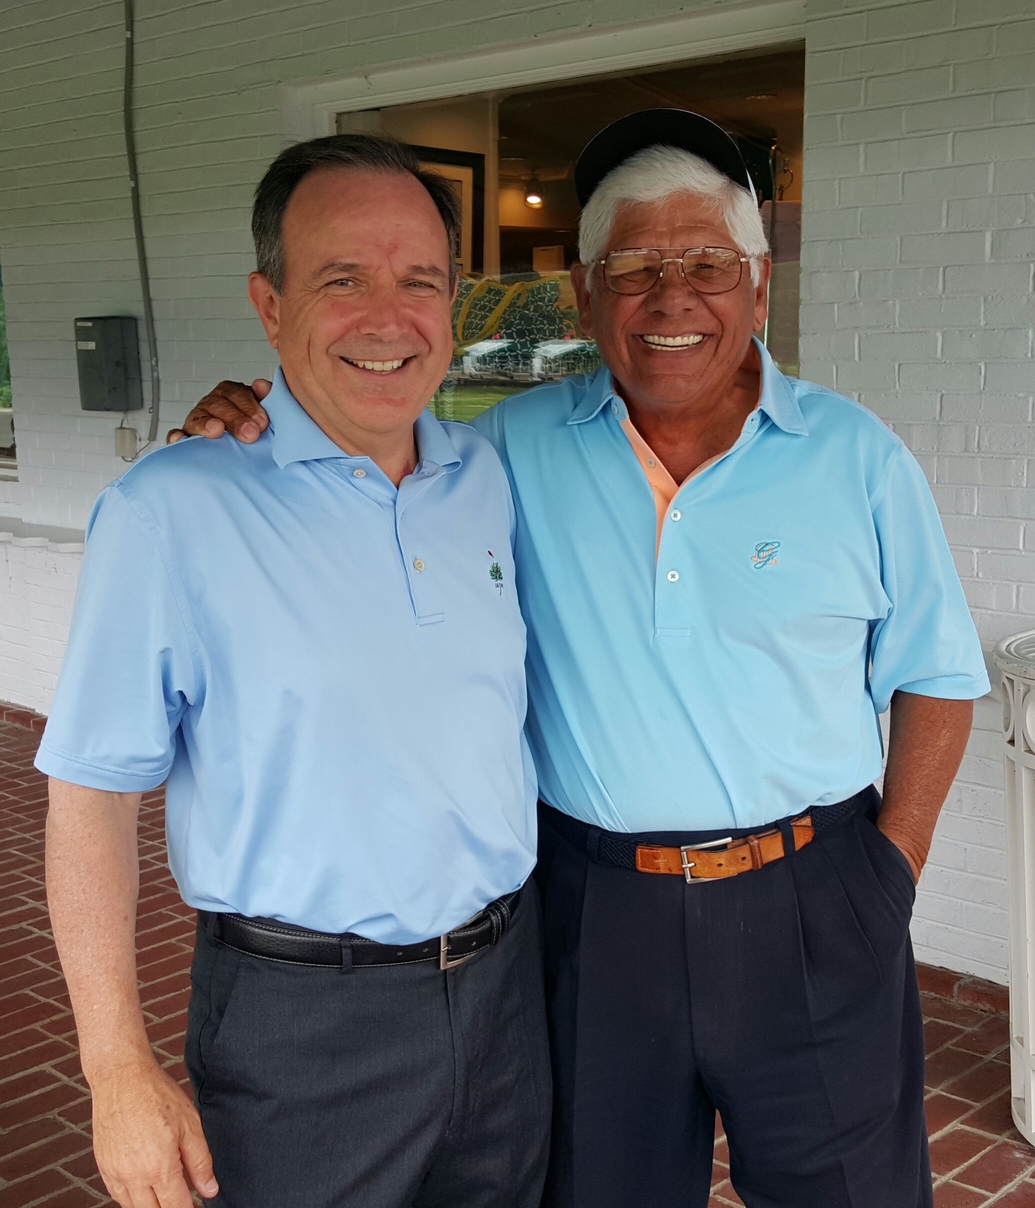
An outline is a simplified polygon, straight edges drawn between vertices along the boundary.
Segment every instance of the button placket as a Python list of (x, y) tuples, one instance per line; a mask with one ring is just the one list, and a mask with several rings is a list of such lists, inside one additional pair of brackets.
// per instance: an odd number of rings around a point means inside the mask
[(669, 637), (689, 637), (693, 626), (693, 610), (691, 606), (695, 580), (694, 553), (691, 541), (692, 531), (684, 526), (674, 527), (674, 522), (684, 516), (681, 510), (670, 506), (665, 515), (655, 566), (654, 619), (655, 635)]
[(395, 525), (397, 543), (408, 585), (416, 622), (420, 626), (431, 625), (442, 622), (445, 616), (438, 592), (433, 557), (429, 560), (426, 533), (415, 524), (420, 515), (420, 507), (411, 512), (409, 508), (424, 491), (435, 476), (410, 484), (405, 492), (401, 492), (396, 504)]

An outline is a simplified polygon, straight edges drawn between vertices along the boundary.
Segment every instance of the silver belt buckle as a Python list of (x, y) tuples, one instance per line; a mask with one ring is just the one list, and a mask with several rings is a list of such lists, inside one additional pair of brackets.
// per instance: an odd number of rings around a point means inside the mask
[(444, 971), (456, 967), (477, 954), (480, 949), (454, 957), (449, 957), (449, 935), (462, 930), (470, 925), (482, 915), (485, 911), (480, 911), (449, 933), (440, 936), (439, 968)]
[(680, 846), (681, 863), (685, 879), (687, 884), (700, 884), (717, 878), (708, 878), (704, 877), (698, 878), (693, 877), (691, 869), (695, 866), (695, 862), (689, 859), (689, 853), (708, 849), (723, 846), (732, 842), (732, 836), (729, 836), (693, 846)]
[(442, 935), (440, 939), (439, 968), (444, 971), (455, 967), (463, 963), (475, 954), (477, 950), (454, 957), (449, 957), (448, 935)]

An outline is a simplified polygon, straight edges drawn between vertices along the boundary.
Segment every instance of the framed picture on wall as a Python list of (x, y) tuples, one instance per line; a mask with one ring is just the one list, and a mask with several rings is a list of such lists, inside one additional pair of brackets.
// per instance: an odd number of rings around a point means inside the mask
[(482, 273), (484, 260), (485, 159), (483, 154), (410, 144), (412, 149), (420, 159), (423, 167), (436, 172), (452, 183), (461, 203), (462, 223), (459, 257), (461, 273)]

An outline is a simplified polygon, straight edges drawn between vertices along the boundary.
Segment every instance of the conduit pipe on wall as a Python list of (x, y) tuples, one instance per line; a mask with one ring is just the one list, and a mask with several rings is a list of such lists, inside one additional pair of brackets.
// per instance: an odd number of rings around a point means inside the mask
[(160, 390), (159, 362), (151, 293), (141, 214), (139, 182), (133, 123), (134, 41), (134, 13), (133, 0), (124, 0), (125, 44), (123, 103), (124, 130), (135, 243), (150, 367), (151, 391), (150, 424), (146, 443), (134, 456), (139, 456), (156, 440), (159, 420)]

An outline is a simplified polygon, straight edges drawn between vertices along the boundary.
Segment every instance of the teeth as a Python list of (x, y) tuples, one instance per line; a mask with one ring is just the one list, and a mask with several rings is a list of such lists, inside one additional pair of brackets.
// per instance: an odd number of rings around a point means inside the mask
[(645, 335), (641, 336), (645, 343), (655, 347), (685, 348), (699, 344), (704, 339), (703, 335), (695, 334), (696, 335), (677, 336)]
[(391, 361), (369, 361), (344, 358), (350, 363), (367, 370), (379, 373), (389, 373), (401, 367), (405, 362), (405, 358)]

